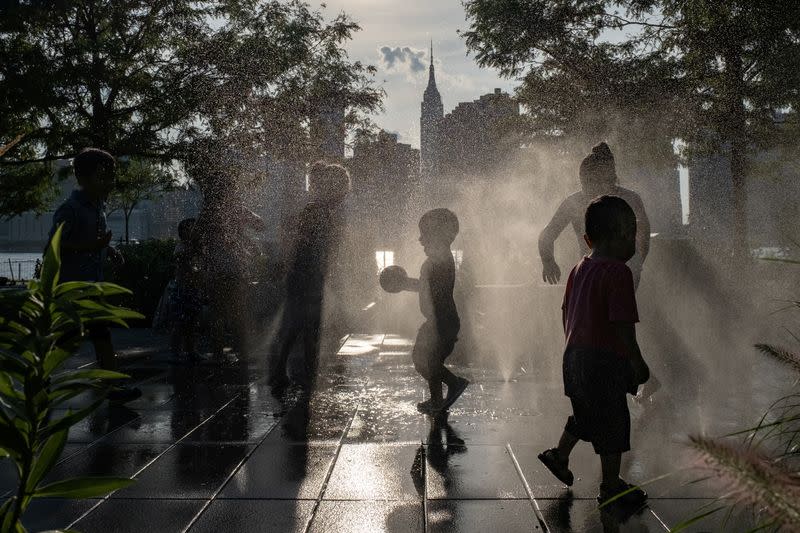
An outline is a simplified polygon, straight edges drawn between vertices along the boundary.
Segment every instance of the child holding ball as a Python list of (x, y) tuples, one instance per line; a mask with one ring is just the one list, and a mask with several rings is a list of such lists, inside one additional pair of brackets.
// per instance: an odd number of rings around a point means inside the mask
[[(382, 276), (382, 284), (390, 293), (402, 290), (418, 292), (421, 311), (425, 319), (417, 334), (412, 356), (415, 368), (428, 383), (431, 398), (416, 405), (421, 412), (432, 415), (436, 415), (447, 410), (460, 396), (469, 384), (467, 379), (457, 376), (444, 366), (444, 361), (453, 351), (461, 325), (453, 296), (455, 280), (455, 264), (450, 247), (459, 231), (459, 223), (455, 214), (448, 209), (440, 208), (425, 213), (419, 221), (420, 235), (419, 239), (427, 258), (421, 268), (419, 279), (408, 278), (400, 268), (388, 270), (389, 276)], [(443, 384), (447, 385), (447, 395), (443, 398)], [(397, 276), (396, 283), (392, 284), (389, 278)]]

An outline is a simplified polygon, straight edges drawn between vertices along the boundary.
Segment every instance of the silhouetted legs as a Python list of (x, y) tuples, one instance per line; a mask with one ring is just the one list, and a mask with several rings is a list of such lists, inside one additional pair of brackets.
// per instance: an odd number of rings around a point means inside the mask
[(270, 361), (269, 382), (273, 385), (282, 385), (288, 381), (286, 373), (288, 359), (299, 336), (303, 335), (304, 362), (307, 384), (312, 384), (317, 372), (319, 355), (319, 340), (320, 336), (322, 299), (310, 295), (305, 297), (290, 297), (287, 301), (278, 335), (278, 349), (273, 355)]

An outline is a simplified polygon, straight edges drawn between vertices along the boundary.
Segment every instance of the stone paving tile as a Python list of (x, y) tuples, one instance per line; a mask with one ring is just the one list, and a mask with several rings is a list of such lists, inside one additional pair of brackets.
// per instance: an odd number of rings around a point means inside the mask
[(206, 422), (193, 430), (185, 437), (184, 442), (239, 442), (258, 443), (276, 426), (279, 420), (270, 414), (249, 412), (249, 408), (231, 404), (222, 409)]
[(319, 506), (310, 525), (309, 533), (362, 533), (366, 532), (409, 533), (417, 533), (424, 530), (423, 506), (421, 502), (399, 501), (322, 501)]
[(317, 499), (330, 470), (337, 449), (335, 445), (315, 444), (278, 444), (265, 442), (260, 445), (227, 483), (218, 497), (223, 498), (292, 499)]
[[(397, 335), (350, 335), (341, 354), (324, 358), (317, 388), (309, 399), (297, 394), (276, 397), (265, 381), (265, 352), (234, 365), (221, 367), (212, 362), (192, 366), (169, 364), (166, 351), (140, 345), (136, 356), (124, 360), (146, 396), (122, 409), (100, 411), (77, 426), (53, 478), (87, 474), (137, 475), (137, 484), (111, 495), (74, 526), (84, 532), (148, 531), (159, 532), (193, 531), (320, 531), (324, 532), (409, 531), (427, 531), (539, 531), (543, 521), (552, 532), (657, 532), (684, 519), (718, 492), (712, 487), (686, 483), (696, 473), (671, 476), (648, 485), (649, 507), (634, 515), (598, 511), (595, 498), (599, 481), (599, 460), (588, 444), (579, 444), (570, 460), (577, 482), (569, 491), (541, 466), (535, 455), (556, 442), (569, 411), (554, 356), (503, 369), (503, 374), (477, 366), (453, 368), (473, 382), (448, 415), (433, 420), (418, 413), (415, 404), (427, 396), (426, 384), (415, 374), (410, 358), (411, 341)], [(632, 451), (624, 456), (623, 477), (639, 483), (686, 464), (683, 442), (691, 419), (710, 431), (734, 426), (741, 410), (701, 410), (690, 415), (663, 398), (651, 406), (631, 405), (633, 422)], [(35, 504), (27, 519), (32, 529), (67, 526), (98, 501), (43, 500)], [(13, 485), (14, 475), (7, 461), (0, 460), (0, 491)], [(691, 531), (731, 530), (716, 519)], [(89, 397), (77, 399), (75, 405), (87, 403)]]
[(418, 500), (422, 498), (422, 494), (418, 492), (411, 474), (418, 446), (409, 445), (346, 444), (341, 448), (323, 498), (333, 500)]
[(646, 508), (635, 510), (622, 510), (615, 508), (600, 510), (596, 500), (577, 499), (538, 500), (541, 515), (549, 530), (553, 533), (662, 533), (668, 530), (650, 510)]
[(541, 531), (542, 529), (529, 500), (441, 500), (429, 502), (427, 509), (427, 517), (428, 529), (431, 533), (484, 533), (492, 531), (499, 531), (506, 533)]
[(693, 517), (710, 512), (715, 509), (719, 509), (702, 521), (692, 525), (685, 529), (688, 533), (735, 532), (753, 531), (756, 525), (751, 511), (743, 508), (730, 512), (729, 506), (717, 499), (683, 499), (679, 500), (659, 499), (650, 502), (650, 506), (657, 516), (672, 527), (682, 523)]
[[(92, 443), (112, 433), (119, 428), (135, 420), (140, 416), (138, 412), (125, 408), (114, 408), (102, 407), (70, 428), (68, 442), (73, 443)], [(60, 418), (67, 414), (67, 409), (56, 409), (52, 411), (52, 419)]]
[(106, 437), (103, 441), (117, 443), (174, 443), (187, 435), (199, 425), (212, 417), (215, 412), (209, 409), (203, 410), (176, 410), (146, 411)]
[(189, 533), (232, 533), (251, 532), (304, 533), (311, 518), (315, 505), (314, 501), (290, 500), (218, 500), (213, 501), (189, 530)]
[(137, 481), (132, 485), (114, 493), (111, 498), (169, 498), (180, 499), (211, 498), (224, 484), (243, 459), (252, 446), (241, 444), (181, 444), (172, 447), (136, 477)]
[(44, 482), (53, 482), (73, 477), (96, 476), (107, 476), (130, 477), (169, 448), (167, 444), (127, 444), (105, 443), (101, 442), (85, 449), (80, 453), (76, 454), (57, 465), (45, 478)]
[(82, 533), (140, 533), (144, 532), (173, 533), (180, 533), (190, 524), (193, 518), (202, 508), (205, 500), (180, 499), (110, 499), (102, 503), (85, 517), (77, 521), (72, 527)]
[(100, 501), (96, 499), (77, 500), (50, 498), (33, 499), (26, 512), (23, 521), (24, 525), (29, 531), (36, 532), (58, 529), (63, 529), (83, 515)]
[(467, 445), (466, 447), (456, 447), (439, 450), (428, 445), (426, 452), (426, 467), (427, 498), (432, 499), (511, 499), (528, 497), (507, 449), (502, 446)]

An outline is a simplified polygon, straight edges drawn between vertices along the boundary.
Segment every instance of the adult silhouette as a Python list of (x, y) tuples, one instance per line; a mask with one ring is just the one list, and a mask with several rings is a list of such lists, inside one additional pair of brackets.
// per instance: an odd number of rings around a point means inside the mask
[(585, 232), (584, 223), (585, 211), (591, 200), (601, 195), (613, 195), (624, 199), (633, 209), (637, 219), (636, 254), (628, 263), (633, 273), (635, 285), (638, 286), (644, 261), (649, 251), (650, 233), (650, 225), (640, 195), (619, 185), (615, 165), (614, 155), (609, 147), (604, 141), (592, 147), (592, 152), (584, 158), (580, 166), (581, 190), (570, 195), (561, 203), (550, 221), (539, 236), (538, 247), (543, 266), (542, 275), (544, 282), (551, 284), (557, 284), (561, 277), (561, 271), (554, 257), (554, 242), (567, 226), (571, 224), (575, 232), (582, 255), (588, 254), (589, 250), (583, 238)]

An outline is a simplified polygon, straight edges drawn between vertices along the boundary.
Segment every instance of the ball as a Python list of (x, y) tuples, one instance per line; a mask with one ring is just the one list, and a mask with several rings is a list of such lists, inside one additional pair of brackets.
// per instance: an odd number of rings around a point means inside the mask
[(406, 271), (402, 267), (395, 265), (384, 268), (379, 275), (379, 283), (383, 290), (389, 293), (397, 293), (402, 291), (405, 282), (408, 277)]

